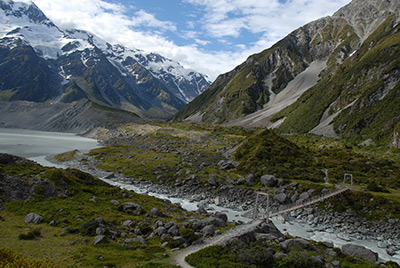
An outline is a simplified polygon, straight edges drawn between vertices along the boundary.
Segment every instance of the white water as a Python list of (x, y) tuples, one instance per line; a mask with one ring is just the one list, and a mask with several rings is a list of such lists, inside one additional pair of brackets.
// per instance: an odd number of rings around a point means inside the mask
[[(138, 186), (123, 183), (116, 180), (112, 180), (103, 178), (100, 178), (104, 181), (112, 185), (125, 189), (133, 191), (137, 193), (145, 194), (156, 197), (160, 199), (166, 199), (170, 201), (175, 204), (179, 204), (183, 209), (190, 211), (194, 211), (198, 209), (199, 202), (193, 201), (187, 200), (189, 199), (181, 198), (171, 197), (165, 194), (161, 194), (147, 191), (148, 189), (138, 187)], [(232, 222), (233, 221), (237, 221), (248, 222), (252, 219), (240, 216), (245, 212), (235, 210), (228, 208), (218, 206), (211, 204), (206, 207), (207, 212), (213, 212), (217, 211), (224, 212), (228, 217), (228, 221)]]
[[(373, 251), (378, 253), (380, 259), (386, 261), (394, 261), (400, 264), (400, 252), (394, 256), (390, 256), (386, 253), (386, 249), (377, 247), (378, 241), (373, 241), (354, 239), (352, 237), (351, 241), (346, 241), (337, 236), (335, 233), (321, 232), (317, 231), (312, 233), (308, 231), (313, 228), (309, 224), (295, 220), (283, 222), (274, 217), (272, 221), (277, 228), (283, 233), (287, 233), (292, 236), (304, 238), (310, 240), (322, 242), (332, 242), (335, 247), (341, 248), (342, 245), (349, 243), (363, 246), (372, 250)], [(137, 193), (146, 194), (162, 199), (170, 200), (173, 203), (180, 204), (181, 207), (189, 211), (194, 211), (198, 209), (199, 202), (189, 201), (188, 199), (171, 197), (165, 194), (161, 194), (150, 192), (146, 189), (118, 181), (117, 179), (113, 180), (102, 178), (105, 182), (124, 189), (131, 190)], [(207, 211), (210, 212), (221, 211), (228, 215), (228, 221), (241, 221), (247, 223), (251, 222), (251, 219), (240, 216), (245, 212), (217, 206), (212, 204), (208, 206)], [(345, 238), (345, 235), (341, 236)]]
[(378, 241), (362, 240), (351, 238), (351, 241), (346, 241), (340, 238), (340, 234), (333, 233), (323, 232), (315, 231), (317, 232), (308, 232), (312, 227), (306, 223), (297, 221), (296, 220), (287, 222), (283, 222), (274, 218), (272, 220), (276, 227), (283, 233), (287, 233), (292, 236), (304, 238), (310, 240), (322, 242), (332, 242), (335, 247), (341, 248), (342, 245), (350, 243), (363, 246), (377, 253), (378, 253), (380, 259), (386, 261), (394, 261), (400, 264), (400, 252), (393, 256), (391, 256), (386, 253), (386, 249), (381, 248), (377, 247)]
[[(49, 132), (25, 130), (19, 129), (4, 129), (0, 128), (0, 152), (12, 154), (28, 158), (46, 166), (60, 166), (50, 162), (46, 158), (53, 155), (77, 149), (83, 151), (99, 147), (97, 141), (72, 134)], [(349, 242), (343, 240), (337, 237), (336, 234), (325, 232), (306, 232), (313, 228), (309, 225), (296, 220), (284, 223), (276, 219), (272, 219), (273, 222), (282, 233), (287, 233), (293, 236), (316, 241), (328, 241), (334, 243), (335, 246), (340, 248), (343, 244), (350, 243), (364, 246), (379, 254), (379, 258), (383, 260), (391, 260), (400, 264), (400, 254), (390, 257), (385, 250), (377, 246), (378, 241), (370, 241), (353, 239)], [(133, 185), (124, 183), (120, 181), (101, 178), (103, 180), (113, 185), (139, 193), (146, 194), (162, 199), (167, 199), (174, 203), (178, 203), (185, 209), (191, 211), (197, 210), (199, 202), (192, 202), (184, 198), (169, 197), (168, 195), (149, 192), (149, 189), (143, 188)], [(213, 205), (208, 205), (207, 212), (220, 211), (226, 213), (229, 221), (237, 221), (248, 222), (251, 220), (240, 215), (244, 212)]]

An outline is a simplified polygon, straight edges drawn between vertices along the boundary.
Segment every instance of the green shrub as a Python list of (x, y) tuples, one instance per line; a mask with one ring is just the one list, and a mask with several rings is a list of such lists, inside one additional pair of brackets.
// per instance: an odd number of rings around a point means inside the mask
[(4, 248), (0, 248), (0, 268), (22, 267), (25, 268), (56, 268), (61, 266), (57, 266), (53, 263), (47, 260), (38, 260), (27, 258), (18, 253), (17, 253), (10, 249)]
[(272, 267), (273, 261), (273, 256), (275, 252), (272, 249), (259, 246), (256, 247), (243, 249), (238, 252), (238, 260), (242, 263), (250, 265), (254, 265), (257, 267)]
[(371, 181), (367, 186), (366, 188), (368, 191), (377, 192), (390, 192), (387, 189), (379, 185), (377, 185), (375, 181)]
[(175, 240), (171, 237), (168, 237), (166, 241), (168, 242), (168, 245), (167, 246), (172, 249), (177, 248), (181, 245), (180, 241), (179, 240)]
[(191, 265), (197, 268), (251, 268), (251, 266), (238, 262), (238, 256), (227, 248), (217, 245), (219, 246), (211, 246), (201, 250), (186, 257), (186, 261)]
[(20, 234), (18, 237), (19, 240), (32, 240), (37, 238), (41, 236), (41, 230), (39, 229), (35, 229), (31, 231), (28, 231), (30, 232)]
[(301, 252), (293, 250), (289, 252), (287, 257), (278, 259), (274, 266), (274, 267), (291, 268), (316, 268), (325, 267), (325, 266), (313, 260), (310, 255), (304, 252)]
[(89, 220), (91, 221), (86, 222), (81, 225), (80, 232), (82, 235), (93, 236), (96, 234), (96, 230), (99, 226), (99, 224), (98, 222), (94, 220)]
[(182, 228), (184, 229), (180, 229), (180, 235), (186, 240), (190, 243), (194, 242), (195, 241), (199, 238), (192, 229), (186, 228)]

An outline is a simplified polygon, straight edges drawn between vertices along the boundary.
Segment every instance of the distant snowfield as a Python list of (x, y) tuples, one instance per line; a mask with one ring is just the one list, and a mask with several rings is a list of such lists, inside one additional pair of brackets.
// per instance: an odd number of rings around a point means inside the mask
[[(107, 58), (120, 72), (124, 76), (131, 75), (135, 78), (135, 74), (120, 63), (130, 57), (131, 57), (151, 73), (152, 75), (166, 84), (174, 95), (185, 103), (187, 103), (203, 92), (208, 87), (211, 82), (208, 77), (197, 72), (191, 69), (186, 69), (179, 63), (155, 53), (149, 53), (139, 49), (129, 49), (117, 44), (112, 45), (94, 34), (78, 29), (66, 30), (60, 28), (51, 21), (32, 3), (11, 2), (6, 2), (9, 6), (0, 7), (0, 44), (7, 46), (11, 49), (16, 46), (16, 40), (21, 40), (23, 44), (31, 46), (39, 56), (47, 60), (56, 60), (61, 56), (66, 56), (73, 53), (78, 52), (82, 53), (81, 61), (85, 67), (87, 62), (91, 55), (89, 54), (85, 56), (85, 50), (91, 50), (100, 49)], [(64, 84), (69, 83), (69, 78), (61, 70), (60, 75), (65, 79)]]
[(264, 107), (264, 108), (242, 118), (229, 122), (228, 125), (235, 125), (251, 127), (264, 126), (271, 128), (276, 128), (285, 120), (281, 120), (276, 124), (271, 123), (270, 120), (274, 115), (286, 107), (292, 104), (307, 90), (317, 84), (319, 79), (319, 75), (326, 67), (326, 61), (317, 60), (311, 63), (308, 68), (295, 77), (292, 81), (290, 81), (284, 90), (277, 94), (272, 94), (269, 102)]

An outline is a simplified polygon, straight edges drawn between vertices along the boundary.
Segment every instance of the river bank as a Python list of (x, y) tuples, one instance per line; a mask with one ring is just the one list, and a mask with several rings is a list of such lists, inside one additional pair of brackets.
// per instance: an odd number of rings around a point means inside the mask
[[(292, 236), (299, 237), (315, 241), (331, 242), (336, 248), (348, 243), (364, 246), (379, 254), (379, 258), (386, 261), (390, 260), (400, 263), (400, 230), (398, 220), (383, 222), (369, 221), (351, 213), (342, 213), (326, 212), (314, 207), (309, 207), (291, 213), (284, 217), (272, 218), (273, 222), (282, 233), (287, 233)], [(189, 176), (188, 181), (169, 186), (157, 184), (148, 180), (127, 177), (119, 173), (108, 172), (95, 168), (95, 159), (82, 152), (78, 152), (74, 159), (63, 164), (69, 167), (76, 168), (89, 173), (113, 185), (140, 193), (144, 193), (162, 199), (166, 199), (179, 204), (186, 210), (193, 211), (204, 209), (210, 213), (221, 211), (227, 214), (229, 221), (239, 225), (252, 220), (241, 215), (249, 208), (255, 203), (255, 195), (253, 191), (231, 186), (211, 187), (211, 191), (193, 183), (195, 180)], [(232, 195), (235, 202), (230, 202)]]

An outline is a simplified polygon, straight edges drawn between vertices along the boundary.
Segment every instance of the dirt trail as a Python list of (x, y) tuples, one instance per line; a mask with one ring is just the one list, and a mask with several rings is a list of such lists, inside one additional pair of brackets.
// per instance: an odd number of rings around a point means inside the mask
[(223, 244), (234, 237), (242, 235), (252, 231), (263, 221), (259, 220), (256, 220), (250, 223), (241, 225), (235, 228), (229, 230), (220, 235), (204, 240), (204, 244), (189, 247), (183, 250), (176, 252), (174, 256), (173, 256), (177, 265), (184, 268), (195, 268), (188, 264), (185, 260), (186, 256), (187, 256), (209, 246), (218, 245)]

